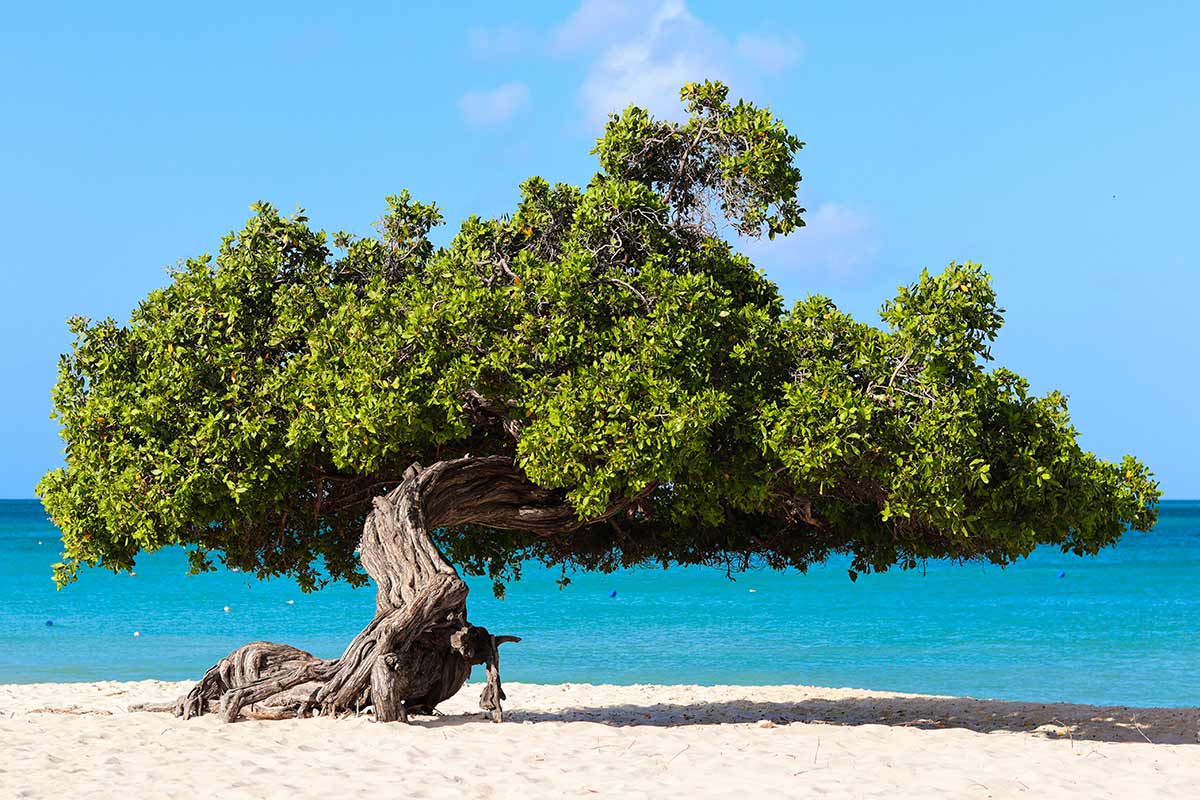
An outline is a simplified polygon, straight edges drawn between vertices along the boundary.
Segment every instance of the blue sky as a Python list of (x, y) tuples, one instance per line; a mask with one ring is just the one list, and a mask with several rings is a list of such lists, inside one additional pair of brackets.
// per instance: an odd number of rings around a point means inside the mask
[(0, 497), (29, 497), (39, 476), (62, 457), (47, 397), (71, 313), (122, 318), (177, 259), (213, 250), (224, 232), (240, 225), (257, 198), (290, 210), (303, 205), (317, 226), (368, 233), (388, 194), (404, 189), (442, 204), (449, 220), (509, 210), (524, 176), (585, 183), (595, 168), (588, 151), (607, 110), (635, 101), (664, 114), (676, 113), (675, 90), (686, 80), (721, 77), (747, 98), (769, 105), (809, 144), (799, 157), (810, 226), (787, 240), (748, 248), (791, 301), (817, 291), (869, 319), (896, 286), (954, 259), (981, 261), (992, 271), (1008, 321), (995, 350), (998, 361), (1028, 376), (1038, 390), (1065, 390), (1085, 446), (1108, 458), (1134, 451), (1158, 473), (1168, 497), (1200, 497), (1200, 345), (1196, 334), (1200, 95), (1200, 4), (1177, 2), (980, 3), (636, 2), (585, 0), (581, 3), (332, 4), (327, 2), (162, 4), (24, 3), (9, 7), (0, 36), (0, 224), (6, 246), (0, 257)]

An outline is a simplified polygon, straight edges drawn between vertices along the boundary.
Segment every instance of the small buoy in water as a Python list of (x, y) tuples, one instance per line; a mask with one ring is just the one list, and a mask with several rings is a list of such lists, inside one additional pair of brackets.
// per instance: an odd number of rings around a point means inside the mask
[(43, 542), (39, 540), (37, 543), (38, 545), (42, 545), (43, 543)]
[(46, 620), (45, 623), (46, 627), (52, 627), (54, 624), (53, 620)]
[(751, 593), (757, 593), (757, 590), (752, 588), (748, 590), (750, 594)]
[(1058, 576), (1059, 580), (1065, 577), (1066, 573), (1065, 571), (1061, 571)]
[(290, 599), (285, 602), (290, 605), (294, 604), (295, 601), (291, 599)]
[(610, 593), (609, 597), (612, 598), (616, 598), (617, 594), (617, 590), (613, 589)]
[(135, 631), (133, 634), (134, 637), (140, 637), (140, 633), (139, 631)]
[(224, 606), (223, 609), (223, 611), (227, 613), (231, 611), (231, 608), (228, 606)]

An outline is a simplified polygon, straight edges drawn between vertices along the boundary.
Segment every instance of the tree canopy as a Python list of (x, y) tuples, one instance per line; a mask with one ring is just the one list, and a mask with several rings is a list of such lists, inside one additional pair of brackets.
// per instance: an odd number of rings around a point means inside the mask
[(594, 151), (600, 168), (585, 188), (530, 177), (512, 214), (493, 219), (469, 217), (447, 246), (434, 247), (429, 232), (443, 221), (438, 207), (402, 194), (389, 198), (375, 238), (324, 233), (261, 202), (243, 229), (223, 237), (217, 254), (188, 259), (139, 304), (128, 323), (72, 319), (75, 344), (62, 360), (52, 402), (66, 443), (66, 466), (48, 472), (37, 488), (65, 543), (56, 578), (67, 583), (82, 564), (129, 570), (138, 552), (188, 544), (197, 571), (221, 561), (261, 576), (291, 575), (309, 589), (328, 579), (366, 580), (355, 551), (374, 498), (398, 486), (409, 466), (472, 456), (510, 465), (521, 480), (504, 487), (562, 503), (569, 515), (478, 518), (436, 530), (441, 551), (466, 571), (506, 581), (526, 559), (600, 570), (633, 563), (807, 566), (838, 552), (851, 555), (851, 575), (942, 558), (1013, 562), (1041, 543), (1088, 555), (1155, 521), (1158, 487), (1148, 469), (1131, 456), (1112, 464), (1080, 448), (1063, 393), (1034, 396), (1023, 378), (988, 362), (1002, 319), (987, 273), (970, 262), (921, 275), (882, 308), (880, 327), (852, 319), (825, 297), (811, 296), (786, 309), (778, 288), (729, 242), (729, 234), (785, 236), (803, 227), (795, 158), (803, 143), (765, 108), (729, 100), (721, 83), (684, 86), (687, 121), (658, 120), (635, 106), (611, 118)]

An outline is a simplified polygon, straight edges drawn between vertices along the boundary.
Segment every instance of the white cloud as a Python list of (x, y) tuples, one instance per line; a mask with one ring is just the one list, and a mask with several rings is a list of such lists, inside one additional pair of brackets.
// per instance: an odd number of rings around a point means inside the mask
[(823, 202), (805, 214), (806, 226), (786, 237), (773, 240), (744, 238), (737, 241), (739, 249), (776, 279), (804, 274), (844, 280), (860, 276), (873, 269), (878, 246), (874, 222), (869, 214), (852, 206), (834, 202)]
[(644, 15), (645, 3), (637, 4), (628, 0), (583, 0), (567, 20), (552, 32), (552, 51), (561, 54), (571, 53), (596, 45), (602, 45), (624, 35), (628, 35)]
[[(587, 70), (578, 94), (587, 127), (597, 129), (611, 114), (636, 103), (658, 116), (677, 119), (683, 115), (678, 90), (689, 81), (712, 79), (724, 81), (736, 97), (745, 91), (757, 75), (779, 74), (794, 65), (804, 50), (796, 37), (772, 34), (742, 34), (732, 40), (691, 13), (686, 0), (581, 0), (568, 17), (545, 36), (535, 35), (531, 30), (511, 25), (490, 29), (474, 29), (468, 34), (471, 53), (478, 58), (502, 58), (526, 53), (549, 54), (583, 60)], [(482, 106), (482, 93), (472, 93), (462, 100)]]
[[(581, 89), (581, 100), (588, 123), (595, 125), (604, 121), (608, 114), (623, 109), (632, 103), (643, 107), (659, 116), (678, 118), (683, 113), (678, 94), (681, 86), (691, 80), (718, 79), (735, 86), (739, 82), (731, 64), (732, 49), (729, 42), (689, 12), (684, 0), (664, 0), (647, 20), (644, 16), (634, 32), (611, 36), (612, 28), (604, 29), (606, 42), (590, 67)], [(568, 25), (586, 11), (590, 18), (597, 15), (596, 7), (624, 7), (624, 3), (606, 4), (585, 0)], [(579, 42), (581, 34), (572, 33), (568, 40)]]
[(767, 35), (742, 34), (737, 37), (735, 48), (738, 56), (756, 66), (765, 73), (775, 74), (784, 72), (794, 64), (803, 53), (803, 45), (793, 37), (783, 38)]
[(473, 91), (465, 93), (459, 100), (459, 108), (468, 124), (479, 126), (486, 126), (500, 124), (509, 120), (529, 102), (529, 88), (523, 83), (508, 83), (489, 91)]
[(468, 35), (468, 43), (471, 54), (476, 58), (483, 59), (503, 58), (521, 53), (533, 49), (535, 45), (534, 36), (529, 30), (510, 25), (491, 29), (473, 29)]

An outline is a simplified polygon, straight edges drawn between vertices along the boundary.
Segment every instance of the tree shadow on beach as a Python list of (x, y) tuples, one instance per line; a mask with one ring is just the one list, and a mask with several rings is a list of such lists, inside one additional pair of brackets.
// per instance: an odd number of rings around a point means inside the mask
[[(1200, 708), (1139, 708), (981, 700), (966, 698), (865, 696), (835, 700), (809, 699), (796, 702), (762, 702), (732, 699), (727, 701), (684, 704), (621, 704), (609, 706), (569, 707), (553, 711), (523, 710), (516, 706), (505, 712), (506, 722), (592, 722), (621, 727), (633, 726), (666, 727), (771, 722), (775, 724), (806, 723), (855, 726), (878, 725), (936, 730), (963, 729), (982, 733), (1005, 732), (1032, 733), (1049, 738), (1091, 741), (1200, 745)], [(466, 723), (478, 718), (474, 715), (453, 715), (420, 722), (433, 727)]]

